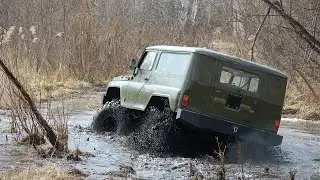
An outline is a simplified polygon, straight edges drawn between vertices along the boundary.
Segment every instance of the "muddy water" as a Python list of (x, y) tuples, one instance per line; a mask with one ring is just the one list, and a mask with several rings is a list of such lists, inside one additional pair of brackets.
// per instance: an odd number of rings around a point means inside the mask
[(18, 137), (19, 136), (10, 132), (11, 127), (9, 119), (8, 112), (1, 110), (0, 111), (0, 172), (2, 172), (15, 169), (28, 167), (28, 165), (41, 163), (41, 160), (36, 158), (36, 156), (33, 151), (34, 150), (29, 148), (29, 147), (17, 145), (17, 144), (14, 139)]
[[(84, 130), (74, 126), (86, 127), (90, 125), (92, 116), (95, 112), (83, 112), (72, 116), (70, 120), (71, 124), (71, 129), (74, 129), (71, 134), (70, 143), (74, 148), (79, 147), (96, 155), (94, 158), (90, 158), (85, 162), (77, 163), (77, 167), (91, 173), (93, 179), (103, 177), (108, 171), (118, 170), (119, 166), (124, 165), (131, 166), (136, 170), (138, 177), (145, 179), (187, 179), (190, 171), (190, 163), (194, 164), (197, 169), (202, 172), (208, 172), (215, 177), (216, 167), (211, 165), (215, 162), (210, 162), (208, 158), (204, 157), (194, 158), (187, 158), (177, 157), (161, 158), (153, 157), (146, 154), (140, 154), (125, 147), (122, 143), (125, 137), (118, 137), (112, 134), (104, 135), (96, 135), (89, 131)], [(281, 146), (272, 148), (264, 149), (260, 147), (243, 147), (245, 152), (243, 156), (244, 170), (249, 177), (263, 177), (263, 171), (267, 166), (270, 170), (270, 176), (276, 179), (283, 178), (288, 178), (290, 170), (297, 170), (297, 179), (305, 179), (309, 177), (320, 169), (320, 124), (311, 122), (305, 123), (286, 120), (283, 123), (279, 133), (285, 137)], [(241, 172), (241, 165), (235, 162), (231, 158), (230, 163), (227, 162), (228, 177), (232, 179)]]
[[(216, 171), (218, 162), (207, 157), (190, 158), (180, 157), (156, 157), (146, 154), (141, 154), (131, 149), (124, 144), (126, 137), (121, 137), (114, 134), (107, 134), (99, 135), (95, 134), (89, 129), (95, 110), (98, 101), (100, 102), (100, 93), (91, 93), (91, 94), (65, 102), (70, 111), (69, 127), (70, 127), (69, 145), (71, 149), (79, 148), (84, 151), (92, 153), (96, 157), (89, 157), (78, 163), (70, 162), (66, 162), (70, 165), (82, 170), (90, 175), (87, 179), (99, 179), (106, 178), (108, 173), (119, 170), (119, 166), (130, 166), (136, 171), (136, 176), (142, 179), (188, 179), (190, 172), (190, 165), (192, 164), (196, 170), (205, 175), (216, 177)], [(284, 138), (282, 145), (278, 147), (269, 148), (255, 147), (251, 145), (243, 144), (241, 150), (241, 157), (242, 161), (235, 160), (234, 156), (236, 149), (230, 146), (226, 164), (228, 179), (236, 179), (236, 177), (241, 171), (242, 166), (246, 176), (252, 178), (263, 177), (267, 177), (263, 171), (265, 168), (269, 168), (269, 175), (267, 179), (289, 179), (289, 170), (297, 170), (296, 179), (309, 179), (311, 175), (320, 170), (320, 123), (290, 120), (283, 120), (279, 132)], [(6, 140), (5, 135), (10, 136), (7, 130), (9, 125), (5, 118), (1, 118), (0, 126), (1, 131), (0, 142), (0, 171), (4, 171), (7, 168), (13, 166), (17, 167), (21, 161), (17, 159), (12, 151), (23, 147), (11, 145), (12, 142)], [(5, 114), (0, 117), (5, 117)]]

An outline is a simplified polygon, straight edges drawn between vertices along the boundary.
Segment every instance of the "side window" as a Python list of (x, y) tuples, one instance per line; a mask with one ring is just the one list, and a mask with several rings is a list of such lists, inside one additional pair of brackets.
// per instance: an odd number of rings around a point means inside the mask
[(191, 55), (189, 54), (180, 53), (176, 53), (163, 52), (160, 56), (158, 65), (156, 70), (159, 72), (167, 74), (172, 74), (180, 76), (185, 74), (189, 66), (191, 59)]
[(153, 65), (157, 54), (156, 52), (147, 52), (147, 53), (144, 58), (143, 61), (140, 66), (140, 69), (144, 70), (148, 70), (148, 71), (152, 70)]
[(228, 84), (239, 88), (245, 90), (255, 93), (258, 91), (259, 82), (259, 78), (257, 75), (246, 72), (228, 67), (223, 66), (220, 78), (220, 83), (224, 84)]

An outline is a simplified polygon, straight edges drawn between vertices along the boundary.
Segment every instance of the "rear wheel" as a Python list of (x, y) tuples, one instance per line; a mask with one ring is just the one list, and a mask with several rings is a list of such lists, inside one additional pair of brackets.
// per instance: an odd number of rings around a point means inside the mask
[(176, 124), (174, 114), (169, 108), (164, 108), (163, 112), (158, 108), (153, 106), (149, 106), (145, 112), (144, 116), (141, 119), (141, 123), (138, 130), (131, 137), (134, 141), (129, 144), (134, 145), (136, 149), (145, 153), (150, 153), (158, 155), (173, 155), (173, 156), (177, 155), (187, 157), (195, 157), (198, 155), (203, 155), (212, 153), (214, 149), (214, 138), (207, 133), (203, 133), (186, 129), (182, 124)]
[(169, 109), (160, 110), (154, 106), (148, 106), (143, 115), (141, 116), (138, 128), (136, 130), (130, 138), (130, 145), (139, 150), (143, 152), (158, 154), (165, 154), (170, 151), (170, 147), (171, 137), (174, 132), (175, 128), (174, 120), (172, 111)]

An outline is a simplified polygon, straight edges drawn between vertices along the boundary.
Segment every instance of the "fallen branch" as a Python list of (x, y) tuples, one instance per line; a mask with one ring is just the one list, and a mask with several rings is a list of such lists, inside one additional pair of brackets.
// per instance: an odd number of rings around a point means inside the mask
[(55, 133), (43, 117), (36, 107), (35, 103), (33, 101), (30, 96), (27, 92), (22, 85), (14, 75), (8, 68), (0, 58), (0, 65), (6, 75), (9, 79), (16, 87), (21, 93), (24, 99), (28, 104), (33, 114), (35, 115), (36, 119), (40, 126), (42, 126), (46, 132), (46, 136), (53, 147), (54, 147), (59, 151), (63, 151), (64, 149), (64, 147), (58, 142), (57, 137)]

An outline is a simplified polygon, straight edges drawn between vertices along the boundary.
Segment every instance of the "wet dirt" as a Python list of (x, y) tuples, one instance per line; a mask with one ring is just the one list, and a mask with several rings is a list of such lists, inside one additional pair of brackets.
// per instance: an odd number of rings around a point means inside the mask
[[(60, 160), (46, 160), (35, 158), (31, 150), (26, 151), (27, 147), (15, 145), (13, 140), (15, 135), (10, 133), (10, 127), (8, 115), (4, 111), (0, 112), (0, 173), (15, 168), (24, 168), (31, 163), (36, 164), (41, 164), (51, 161), (62, 164), (61, 166), (71, 166), (80, 170), (89, 175), (86, 179), (101, 179), (110, 177), (110, 173), (114, 172), (118, 172), (125, 167), (133, 170), (134, 177), (141, 179), (190, 179), (190, 172), (197, 171), (204, 176), (216, 178), (219, 161), (206, 156), (189, 157), (177, 156), (156, 156), (147, 152), (139, 152), (127, 145), (128, 136), (119, 136), (113, 133), (97, 134), (93, 133), (90, 127), (93, 116), (100, 103), (101, 93), (95, 92), (63, 102), (70, 113), (69, 124), (69, 147), (71, 150), (80, 149), (81, 151), (91, 153), (94, 157), (88, 156), (79, 162)], [(233, 146), (229, 148), (226, 163), (227, 178), (236, 180), (243, 167), (246, 176), (252, 179), (261, 177), (267, 179), (289, 179), (289, 174), (290, 170), (297, 170), (296, 179), (308, 179), (314, 174), (320, 170), (320, 123), (316, 122), (286, 119), (282, 121), (281, 127), (279, 131), (280, 135), (284, 136), (282, 146), (269, 148), (251, 146), (253, 145), (243, 144), (241, 150), (241, 157), (242, 161), (237, 160), (234, 155), (238, 149)], [(21, 154), (21, 152), (29, 152), (26, 154)], [(264, 172), (267, 168), (268, 172)]]

